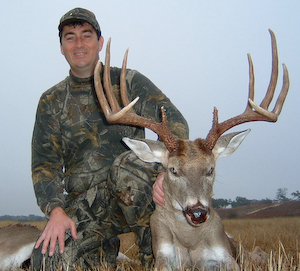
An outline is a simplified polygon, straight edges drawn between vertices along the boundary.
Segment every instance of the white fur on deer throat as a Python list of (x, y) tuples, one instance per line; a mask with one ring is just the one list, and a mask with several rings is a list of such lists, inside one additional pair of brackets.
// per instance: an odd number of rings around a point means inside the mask
[(161, 254), (167, 259), (171, 260), (172, 264), (173, 267), (177, 269), (177, 268), (181, 267), (179, 265), (179, 259), (177, 258), (177, 254), (175, 250), (176, 249), (174, 245), (169, 243), (164, 243), (160, 245), (160, 249), (159, 249)]
[(202, 250), (201, 255), (205, 263), (206, 262), (211, 262), (222, 263), (220, 262), (226, 263), (230, 263), (230, 258), (228, 253), (223, 247), (217, 246), (218, 247), (213, 247), (204, 249)]
[(35, 242), (28, 244), (17, 251), (15, 253), (8, 256), (8, 255), (4, 253), (0, 253), (1, 270), (8, 270), (16, 268), (21, 266), (22, 263), (26, 260), (30, 258), (31, 254), (35, 244)]
[[(200, 256), (201, 259), (202, 257), (203, 263), (206, 263), (204, 267), (209, 268), (216, 267), (214, 266), (218, 267), (220, 263), (230, 263), (230, 258), (227, 251), (223, 248), (219, 246), (215, 247), (209, 248), (207, 248), (203, 250)], [(180, 255), (175, 252), (176, 248), (173, 244), (167, 243), (162, 243), (159, 250), (162, 255), (167, 259), (171, 261), (172, 263), (173, 268), (180, 268)]]

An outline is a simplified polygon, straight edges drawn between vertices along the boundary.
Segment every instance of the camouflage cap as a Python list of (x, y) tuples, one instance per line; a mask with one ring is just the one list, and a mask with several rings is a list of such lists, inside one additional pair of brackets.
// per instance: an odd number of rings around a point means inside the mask
[(83, 8), (78, 7), (69, 11), (61, 17), (58, 28), (60, 37), (61, 35), (61, 33), (64, 26), (70, 22), (78, 20), (85, 21), (92, 25), (96, 31), (96, 32), (99, 38), (101, 35), (101, 30), (98, 22), (96, 18), (94, 13), (88, 10)]

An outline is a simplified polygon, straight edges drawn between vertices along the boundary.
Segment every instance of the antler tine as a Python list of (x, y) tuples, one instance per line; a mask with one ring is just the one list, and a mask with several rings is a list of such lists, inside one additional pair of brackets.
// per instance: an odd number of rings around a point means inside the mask
[(105, 115), (105, 116), (109, 116), (111, 114), (111, 110), (109, 105), (104, 94), (100, 77), (100, 73), (102, 66), (101, 61), (99, 60), (96, 65), (94, 72), (94, 77), (95, 89), (98, 100), (100, 102), (101, 106), (102, 109)]
[[(110, 37), (107, 43), (105, 60), (104, 75), (105, 73), (104, 80), (104, 87), (106, 94), (108, 100), (111, 107), (111, 109), (113, 113), (118, 112), (120, 113), (116, 114), (110, 116), (111, 121), (113, 121), (113, 119), (117, 119), (121, 116), (119, 115), (123, 115), (129, 110), (130, 110), (133, 105), (137, 102), (138, 98), (131, 105), (127, 107), (125, 107), (125, 110), (121, 111), (121, 109), (112, 89), (110, 73), (110, 49), (111, 39)], [(126, 66), (125, 68), (125, 72), (122, 68), (122, 72), (126, 74)], [(129, 105), (129, 101), (128, 103), (123, 105)], [(127, 55), (126, 58), (127, 60)], [(128, 97), (127, 100), (128, 102)]]
[(102, 109), (108, 122), (112, 123), (119, 119), (123, 115), (132, 108), (132, 106), (138, 101), (138, 97), (133, 101), (129, 104), (127, 103), (125, 108), (121, 109), (112, 90), (110, 74), (110, 47), (111, 39), (109, 39), (107, 44), (105, 61), (104, 74), (104, 79), (103, 77), (104, 83), (106, 96), (105, 96), (101, 82), (100, 75), (101, 66), (102, 66), (99, 60), (94, 71), (94, 77), (96, 94)]
[(219, 137), (226, 131), (233, 127), (243, 123), (255, 121), (261, 121), (276, 122), (280, 114), (289, 89), (289, 80), (288, 71), (285, 65), (283, 64), (284, 75), (283, 78), (283, 85), (280, 93), (273, 110), (268, 112), (268, 108), (273, 98), (277, 82), (278, 74), (278, 58), (276, 40), (274, 33), (270, 30), (269, 31), (271, 35), (272, 45), (272, 72), (270, 81), (267, 92), (263, 100), (259, 106), (253, 102), (254, 96), (254, 79), (253, 64), (250, 56), (248, 53), (249, 69), (249, 89), (248, 102), (245, 111), (241, 114), (237, 116), (225, 121), (221, 123), (218, 123), (218, 112), (216, 108), (214, 110), (213, 125), (206, 138), (206, 146), (212, 150), (216, 143)]
[(283, 107), (283, 105), (287, 96), (289, 88), (289, 79), (288, 70), (285, 64), (282, 64), (284, 73), (283, 78), (283, 84), (282, 89), (276, 103), (274, 108), (272, 112), (276, 115), (279, 116)]
[(117, 123), (138, 126), (150, 129), (157, 134), (164, 143), (169, 151), (170, 152), (174, 152), (177, 148), (177, 143), (170, 129), (169, 128), (166, 113), (163, 107), (161, 108), (162, 114), (162, 122), (160, 123), (154, 121), (137, 115), (132, 108), (134, 104), (138, 101), (139, 97), (135, 98), (132, 102), (129, 103), (126, 84), (126, 69), (128, 52), (127, 48), (123, 61), (120, 79), (120, 89), (122, 102), (125, 107), (121, 108), (117, 101), (111, 85), (110, 70), (110, 39), (108, 40), (106, 51), (106, 55), (104, 71), (104, 84), (106, 96), (105, 95), (101, 84), (100, 73), (101, 64), (97, 64), (95, 69), (94, 76), (96, 93), (101, 106), (106, 118), (109, 123)]
[[(120, 76), (120, 86), (121, 98), (124, 105), (125, 106), (127, 106), (129, 103), (128, 95), (127, 94), (126, 77), (126, 70), (128, 54), (129, 49), (127, 49), (125, 53), (122, 65), (121, 75)], [(130, 111), (132, 111), (133, 113), (133, 111), (132, 107)]]
[(269, 32), (271, 36), (272, 57), (272, 69), (270, 81), (267, 92), (264, 99), (263, 100), (260, 105), (260, 107), (267, 109), (271, 102), (273, 98), (275, 90), (277, 84), (278, 76), (278, 56), (276, 39), (274, 34), (272, 30), (270, 29), (269, 28)]
[(248, 101), (251, 100), (253, 101), (254, 99), (254, 88), (255, 84), (254, 69), (252, 59), (250, 54), (248, 52), (247, 57), (248, 57), (249, 71), (249, 90), (247, 105), (245, 111), (252, 111), (252, 110), (250, 103)]

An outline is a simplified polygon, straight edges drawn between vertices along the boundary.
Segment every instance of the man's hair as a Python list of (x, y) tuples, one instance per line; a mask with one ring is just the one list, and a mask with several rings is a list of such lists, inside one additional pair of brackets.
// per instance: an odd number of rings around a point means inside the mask
[[(69, 20), (66, 24), (65, 23), (63, 27), (65, 26), (72, 26), (74, 27), (79, 26), (83, 26), (85, 24), (90, 24), (87, 21), (76, 19), (72, 20)], [(60, 44), (62, 44), (62, 36), (63, 28), (62, 28), (60, 32), (59, 30), (59, 36)], [(101, 36), (101, 30), (99, 33), (94, 27), (93, 25), (93, 27), (97, 35), (98, 39), (99, 40)]]

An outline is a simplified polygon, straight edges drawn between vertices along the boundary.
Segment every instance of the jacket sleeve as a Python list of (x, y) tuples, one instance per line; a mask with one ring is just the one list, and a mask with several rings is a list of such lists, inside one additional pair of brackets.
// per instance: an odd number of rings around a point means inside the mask
[[(131, 98), (133, 99), (139, 96), (140, 98), (138, 102), (134, 107), (135, 112), (139, 115), (141, 115), (144, 117), (152, 119), (158, 122), (161, 122), (161, 109), (162, 105), (165, 108), (170, 129), (174, 135), (182, 139), (189, 139), (189, 132), (188, 123), (180, 112), (167, 96), (163, 94), (161, 90), (156, 87), (150, 80), (138, 72), (136, 71), (129, 71), (128, 77), (129, 89), (131, 89)], [(134, 75), (130, 75), (131, 72)]]
[(59, 111), (52, 106), (51, 95), (46, 95), (46, 94), (41, 97), (37, 110), (32, 140), (32, 177), (34, 189), (38, 204), (42, 211), (47, 216), (52, 209), (58, 206), (64, 207), (64, 199), (62, 182), (63, 180), (63, 155), (61, 145), (61, 138), (59, 121), (56, 115), (59, 115)]

